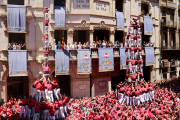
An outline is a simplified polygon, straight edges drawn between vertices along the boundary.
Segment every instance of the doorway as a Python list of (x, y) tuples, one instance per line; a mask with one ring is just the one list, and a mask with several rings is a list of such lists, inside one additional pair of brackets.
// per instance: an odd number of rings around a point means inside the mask
[(121, 75), (118, 77), (116, 77), (112, 78), (111, 84), (111, 88), (114, 90), (115, 90), (117, 86), (121, 81), (123, 83), (125, 79), (126, 70), (121, 70)]
[(124, 32), (120, 31), (116, 31), (115, 34), (115, 41), (118, 41), (119, 43), (123, 43), (123, 40)]
[(73, 36), (73, 41), (76, 42), (77, 42), (77, 45), (80, 41), (81, 43), (82, 44), (83, 44), (87, 42), (89, 42), (89, 30), (75, 30)]
[(9, 101), (10, 97), (12, 97), (16, 98), (17, 96), (21, 97), (25, 96), (28, 97), (29, 95), (29, 85), (28, 78), (27, 76), (17, 77), (9, 77), (8, 75), (7, 82), (7, 89), (8, 99)]
[(94, 33), (94, 41), (99, 41), (97, 40), (103, 41), (101, 40), (109, 41), (109, 30), (95, 30)]
[(68, 96), (70, 96), (70, 75), (59, 75), (55, 76), (55, 72), (53, 72), (52, 77), (55, 77), (57, 80), (57, 82), (60, 88), (60, 91), (62, 95), (65, 94)]
[(67, 30), (55, 30), (54, 33), (54, 43), (58, 44), (58, 41), (61, 41), (62, 44), (62, 39), (63, 33), (64, 31), (64, 40), (66, 45), (67, 43)]
[(143, 68), (143, 72), (144, 78), (145, 81), (149, 81), (150, 79), (150, 71), (151, 67), (149, 66), (145, 66), (144, 64)]

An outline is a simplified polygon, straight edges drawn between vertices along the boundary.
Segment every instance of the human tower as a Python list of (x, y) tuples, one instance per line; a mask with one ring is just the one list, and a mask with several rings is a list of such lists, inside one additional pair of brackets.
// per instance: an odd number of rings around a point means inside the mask
[(128, 33), (124, 42), (125, 43), (124, 48), (125, 46), (126, 60), (126, 68), (125, 82), (118, 85), (117, 86), (117, 98), (118, 98), (120, 103), (122, 104), (126, 103), (128, 105), (138, 105), (143, 102), (149, 101), (150, 100), (154, 100), (154, 95), (153, 86), (150, 84), (146, 84), (142, 81), (144, 81), (143, 68), (142, 49), (141, 42), (140, 27), (139, 20), (137, 19), (133, 19), (133, 20), (130, 24), (128, 29)]

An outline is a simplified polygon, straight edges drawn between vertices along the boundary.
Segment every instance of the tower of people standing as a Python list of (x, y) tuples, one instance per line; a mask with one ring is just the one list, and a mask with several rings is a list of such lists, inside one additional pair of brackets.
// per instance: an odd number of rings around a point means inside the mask
[(126, 44), (124, 44), (126, 56), (126, 68), (125, 82), (117, 85), (116, 93), (118, 93), (116, 95), (119, 100), (120, 103), (122, 104), (126, 103), (128, 105), (139, 105), (140, 102), (146, 102), (154, 99), (154, 92), (151, 85), (146, 84), (144, 80), (143, 69), (142, 49), (141, 42), (140, 27), (139, 20), (137, 19), (133, 19), (133, 20), (130, 24), (128, 29), (128, 33), (124, 42)]

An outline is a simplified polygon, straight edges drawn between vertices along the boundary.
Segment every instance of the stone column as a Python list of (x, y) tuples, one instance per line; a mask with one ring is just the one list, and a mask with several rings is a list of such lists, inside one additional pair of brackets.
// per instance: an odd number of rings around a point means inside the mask
[(3, 99), (5, 103), (6, 101), (7, 103), (7, 81), (5, 80), (1, 80), (0, 83), (0, 99)]
[(91, 97), (95, 97), (95, 89), (94, 80), (91, 80)]
[(67, 33), (67, 43), (70, 43), (70, 45), (73, 41), (73, 35), (74, 31), (72, 30), (68, 30)]
[(169, 36), (170, 38), (169, 33), (169, 29), (167, 29), (167, 46), (169, 47), (171, 42)]
[(115, 28), (113, 27), (111, 27), (109, 35), (109, 40), (112, 41), (113, 44), (114, 42), (115, 37), (114, 36), (115, 32)]
[(176, 49), (180, 48), (179, 47), (179, 34), (178, 30), (175, 30), (175, 38), (176, 36), (175, 41)]
[(108, 92), (111, 92), (111, 80), (109, 80), (108, 83)]
[(94, 34), (94, 30), (91, 29), (89, 32), (89, 39), (92, 44), (93, 42)]

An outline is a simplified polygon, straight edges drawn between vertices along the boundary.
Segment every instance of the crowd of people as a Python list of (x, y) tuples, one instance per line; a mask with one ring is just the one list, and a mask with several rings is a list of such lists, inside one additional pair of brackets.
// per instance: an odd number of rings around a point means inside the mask
[(26, 44), (22, 42), (22, 41), (21, 39), (19, 43), (14, 42), (14, 40), (12, 40), (12, 42), (8, 44), (7, 48), (9, 49), (7, 50), (26, 50)]
[[(16, 120), (24, 118), (33, 118), (36, 120), (39, 118), (42, 120), (48, 118), (51, 120), (53, 120), (61, 117), (61, 115), (64, 115), (64, 119), (75, 120), (87, 119), (88, 120), (165, 120), (179, 120), (180, 104), (180, 92), (179, 94), (180, 88), (180, 83), (179, 79), (175, 75), (170, 79), (158, 82), (156, 80), (155, 83), (147, 82), (143, 84), (152, 85), (154, 90), (154, 99), (150, 101), (140, 102), (139, 105), (135, 106), (132, 104), (128, 106), (126, 102), (121, 104), (117, 97), (117, 91), (112, 91), (103, 96), (96, 96), (95, 98), (87, 97), (76, 99), (71, 98), (70, 101), (67, 96), (63, 96), (59, 100), (55, 99), (53, 103), (47, 99), (43, 100), (43, 95), (40, 101), (32, 97), (21, 99), (16, 100), (15, 98), (11, 98), (8, 102), (3, 104), (0, 109), (1, 120), (13, 119)], [(69, 105), (65, 106), (67, 102)]]

